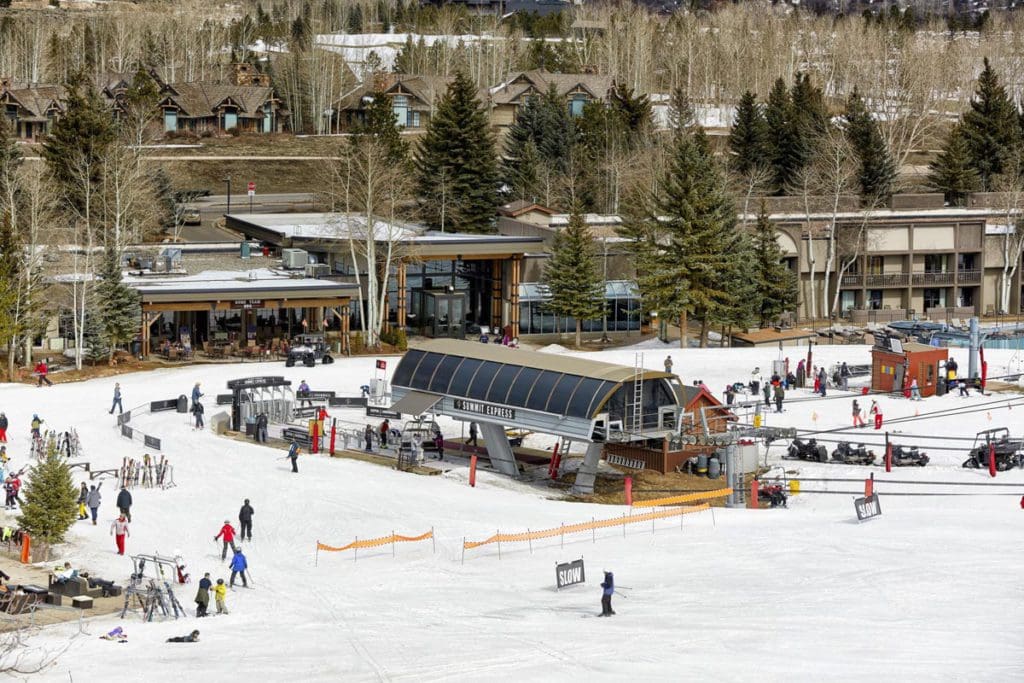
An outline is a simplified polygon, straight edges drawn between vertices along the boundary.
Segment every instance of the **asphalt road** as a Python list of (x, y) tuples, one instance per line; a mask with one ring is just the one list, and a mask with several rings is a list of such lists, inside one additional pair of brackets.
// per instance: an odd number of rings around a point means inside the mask
[[(178, 233), (182, 240), (188, 242), (214, 242), (237, 241), (242, 237), (236, 232), (216, 225), (221, 217), (228, 212), (228, 197), (224, 195), (212, 195), (185, 203), (185, 207), (199, 209), (201, 217), (201, 225), (183, 225)], [(238, 194), (231, 192), (231, 212), (236, 214), (255, 213), (276, 213), (307, 212), (316, 210), (315, 193), (282, 193), (261, 195), (257, 193), (251, 203), (244, 189)]]

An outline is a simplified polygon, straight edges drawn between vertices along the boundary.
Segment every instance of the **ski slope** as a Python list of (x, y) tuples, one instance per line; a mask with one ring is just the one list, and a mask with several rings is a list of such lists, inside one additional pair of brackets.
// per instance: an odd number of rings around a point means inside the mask
[[(462, 540), (622, 515), (624, 508), (560, 501), (553, 492), (482, 471), (472, 489), (460, 461), (439, 477), (416, 476), (357, 461), (304, 455), (294, 475), (281, 452), (192, 430), (184, 414), (140, 414), (132, 425), (162, 438), (178, 487), (167, 490), (135, 489), (129, 551), (183, 555), (195, 582), (208, 570), (214, 579), (230, 575), (213, 538), (226, 518), (235, 523), (244, 497), (255, 507), (254, 541), (244, 545), (255, 587), (228, 593), (228, 617), (142, 622), (138, 614), (94, 618), (83, 637), (73, 625), (47, 628), (28, 641), (38, 654), (68, 645), (56, 663), (32, 681), (238, 681), (751, 680), (806, 681), (863, 679), (1008, 681), (1024, 679), (1024, 509), (1024, 469), (998, 475), (996, 483), (1016, 482), (1020, 487), (979, 488), (975, 496), (887, 496), (884, 469), (786, 461), (786, 469), (803, 477), (878, 477), (883, 517), (857, 524), (850, 495), (801, 494), (784, 510), (724, 510), (620, 528), (533, 543), (483, 547), (462, 553)], [(0, 384), (0, 407), (11, 419), (9, 450), (19, 465), (25, 462), (29, 419), (37, 412), (52, 429), (76, 428), (93, 469), (119, 466), (123, 457), (141, 457), (142, 445), (119, 437), (109, 410), (114, 378), (44, 388)], [(358, 358), (314, 368), (285, 368), (283, 363), (186, 367), (120, 376), (125, 407), (186, 394), (201, 380), (207, 421), (218, 411), (212, 400), (230, 378), (272, 374), (354, 396), (373, 374), (374, 358)], [(686, 350), (650, 344), (590, 356), (632, 366), (639, 351), (646, 366), (660, 369), (667, 352), (685, 383), (701, 378), (717, 394), (730, 381), (747, 381), (754, 366), (767, 370), (777, 349)], [(927, 413), (1012, 397), (930, 398), (920, 403), (882, 398), (886, 420), (918, 414), (919, 420), (898, 425), (904, 433), (955, 437), (1002, 425), (1024, 432), (1024, 404), (997, 403), (972, 413), (927, 420)], [(78, 522), (62, 555), (79, 567), (124, 583), (131, 569), (129, 559), (117, 556), (109, 530), (116, 493), (108, 479), (98, 526)], [(822, 430), (848, 426), (852, 393), (819, 401), (800, 391), (788, 393), (786, 413), (767, 415), (768, 424)], [(989, 482), (987, 472), (960, 469), (965, 452), (929, 451), (934, 461), (928, 467), (895, 469), (889, 479)], [(393, 533), (416, 535), (432, 529), (437, 540), (376, 549), (314, 555), (316, 540), (332, 545)], [(613, 570), (624, 594), (615, 598), (616, 617), (598, 620), (601, 569)], [(587, 585), (554, 590), (554, 564), (584, 557)], [(868, 363), (868, 347), (814, 347), (815, 362)], [(987, 353), (993, 376), (1018, 362), (1011, 351)], [(119, 624), (130, 634), (126, 645), (97, 638)], [(198, 644), (167, 644), (165, 638), (201, 629)], [(193, 613), (194, 582), (177, 590), (182, 603)], [(331, 412), (356, 424), (357, 411)], [(458, 426), (442, 421), (446, 435), (459, 435)], [(786, 350), (794, 365), (806, 348)], [(774, 463), (785, 447), (777, 445), (766, 456)], [(857, 490), (859, 484), (832, 484), (833, 490)], [(966, 352), (952, 351), (965, 369)], [(868, 428), (862, 440), (880, 439)]]

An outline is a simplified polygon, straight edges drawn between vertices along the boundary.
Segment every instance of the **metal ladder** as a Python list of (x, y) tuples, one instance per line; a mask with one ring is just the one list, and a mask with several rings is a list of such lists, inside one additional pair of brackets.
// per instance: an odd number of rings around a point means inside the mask
[(633, 392), (628, 429), (632, 434), (639, 434), (642, 430), (642, 412), (643, 386), (643, 376), (644, 370), (642, 353), (636, 353), (634, 367)]

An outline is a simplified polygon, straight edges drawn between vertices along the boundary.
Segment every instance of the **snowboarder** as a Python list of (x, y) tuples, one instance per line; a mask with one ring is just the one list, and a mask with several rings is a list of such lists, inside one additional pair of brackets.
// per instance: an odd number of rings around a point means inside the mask
[(0, 443), (7, 443), (7, 439), (6, 432), (9, 425), (8, 418), (4, 412), (0, 412)]
[(919, 401), (923, 399), (922, 398), (920, 393), (920, 389), (916, 378), (911, 380), (910, 390), (910, 394), (911, 400), (915, 400)]
[(195, 410), (195, 406), (199, 401), (200, 398), (205, 395), (200, 391), (200, 382), (196, 382), (191, 393), (191, 395), (193, 406), (193, 411)]
[(93, 525), (97, 524), (98, 509), (101, 503), (101, 498), (100, 487), (102, 486), (102, 482), (98, 485), (92, 485), (86, 499), (86, 503), (90, 510)]
[(124, 555), (125, 549), (125, 540), (129, 534), (129, 525), (123, 513), (111, 525), (111, 534), (115, 536), (115, 540), (119, 555)]
[(246, 558), (240, 549), (236, 549), (232, 560), (229, 566), (231, 570), (230, 587), (233, 588), (236, 575), (240, 575), (243, 587), (247, 587), (247, 580), (246, 576), (247, 564)]
[(389, 421), (386, 417), (380, 425), (380, 442), (382, 448), (386, 448), (388, 444), (388, 433), (390, 429), (390, 425)]
[(225, 586), (223, 578), (219, 578), (216, 585), (213, 589), (216, 604), (217, 614), (228, 614), (225, 601), (226, 600), (227, 586)]
[(209, 592), (212, 587), (212, 583), (209, 573), (205, 573), (198, 586), (195, 602), (197, 604), (196, 615), (199, 618), (207, 616), (207, 612), (210, 598)]
[(122, 516), (126, 518), (128, 522), (132, 522), (131, 517), (130, 509), (132, 505), (132, 498), (131, 493), (127, 490), (125, 486), (122, 486), (116, 500), (116, 504), (120, 511)]
[(664, 361), (664, 368), (666, 373), (672, 373), (673, 363), (671, 355), (667, 355)]
[(229, 520), (225, 520), (223, 525), (219, 533), (214, 538), (215, 541), (220, 540), (223, 536), (222, 556), (222, 560), (225, 560), (228, 546), (230, 545), (233, 551), (237, 552), (237, 549), (234, 543), (234, 539), (236, 531), (231, 525)]
[(52, 386), (52, 382), (48, 378), (48, 367), (47, 360), (45, 359), (39, 362), (35, 367), (35, 372), (38, 376), (37, 387), (41, 387), (45, 381), (48, 386)]
[(852, 407), (853, 427), (864, 427), (865, 423), (862, 414), (861, 408), (857, 399), (854, 399)]
[(173, 643), (191, 643), (198, 642), (200, 633), (199, 630), (194, 630), (188, 635), (168, 638), (166, 642)]
[(614, 590), (614, 578), (612, 572), (604, 571), (604, 581), (600, 584), (602, 589), (602, 597), (601, 602), (602, 608), (602, 612), (599, 616), (608, 617), (616, 614), (612, 608), (611, 601)]
[(469, 438), (466, 443), (471, 444), (475, 447), (479, 446), (478, 445), (478, 425), (474, 422), (470, 422), (469, 429)]
[(31, 435), (33, 439), (41, 438), (40, 432), (41, 426), (44, 421), (35, 413), (30, 424), (31, 430)]
[(113, 414), (115, 406), (118, 408), (119, 414), (123, 414), (123, 409), (120, 385), (119, 383), (115, 383), (112, 406), (108, 414)]
[(292, 470), (293, 473), (298, 473), (297, 462), (301, 449), (296, 442), (292, 442), (287, 455), (291, 462)]
[(204, 428), (204, 421), (203, 417), (204, 411), (203, 405), (198, 401), (194, 401), (193, 404), (192, 409), (195, 419), (195, 429), (200, 429)]
[(776, 412), (780, 413), (783, 412), (783, 402), (785, 395), (785, 390), (781, 383), (775, 385), (774, 392), (774, 398), (776, 406)]
[(374, 434), (374, 430), (370, 424), (367, 424), (364, 431), (365, 445), (365, 450), (368, 452), (372, 452), (372, 442)]
[(79, 520), (84, 520), (88, 518), (86, 502), (89, 492), (87, 484), (82, 481), (78, 499), (78, 504)]
[(249, 499), (245, 499), (239, 513), (240, 529), (240, 540), (246, 540), (251, 541), (252, 519), (254, 512)]

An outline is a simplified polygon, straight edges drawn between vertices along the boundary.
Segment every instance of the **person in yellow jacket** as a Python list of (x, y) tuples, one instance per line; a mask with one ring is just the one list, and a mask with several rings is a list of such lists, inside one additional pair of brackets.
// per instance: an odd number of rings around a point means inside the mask
[(85, 482), (82, 482), (78, 499), (78, 504), (79, 520), (83, 520), (88, 519), (88, 514), (86, 506), (86, 501), (88, 494), (88, 488)]
[(218, 579), (216, 584), (213, 588), (215, 598), (217, 613), (220, 614), (228, 614), (225, 601), (226, 598), (227, 588), (223, 579)]

